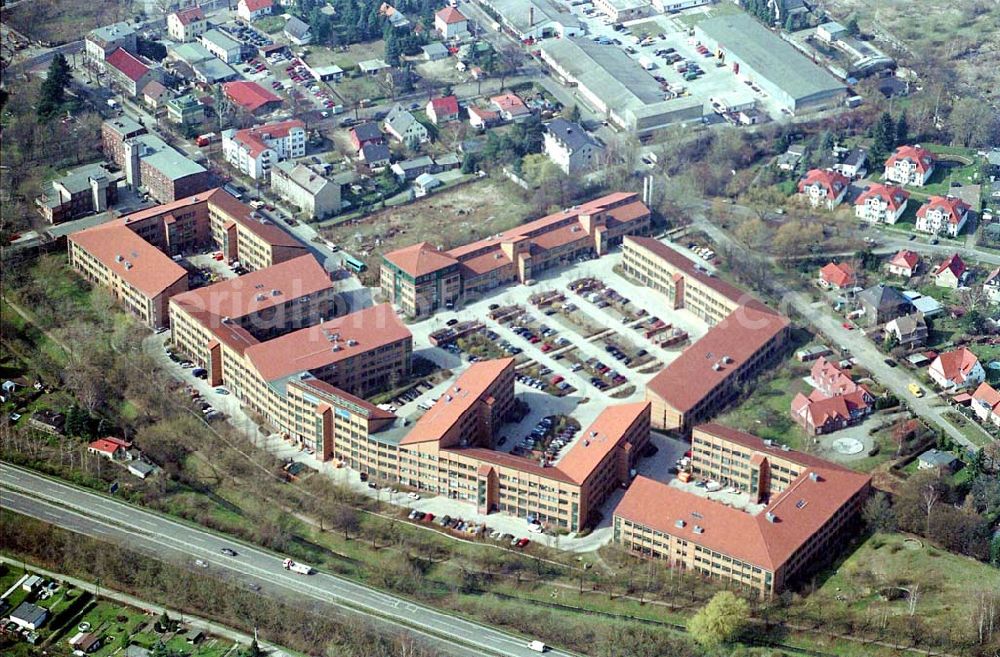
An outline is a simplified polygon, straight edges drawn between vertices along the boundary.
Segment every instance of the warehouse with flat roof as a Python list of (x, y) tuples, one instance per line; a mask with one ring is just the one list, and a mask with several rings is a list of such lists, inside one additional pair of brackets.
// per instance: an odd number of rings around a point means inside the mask
[(794, 47), (747, 14), (740, 13), (704, 20), (695, 25), (695, 33), (703, 44), (714, 52), (721, 52), (725, 61), (735, 73), (757, 85), (786, 109), (793, 112), (836, 105), (844, 99), (847, 89), (834, 76), (811, 61)]
[(659, 82), (621, 49), (603, 46), (584, 38), (565, 38), (546, 42), (541, 49), (542, 59), (569, 84), (577, 86), (579, 92), (593, 108), (624, 129), (641, 135), (677, 123), (702, 120), (704, 113), (702, 101), (692, 96), (672, 98), (662, 89)]

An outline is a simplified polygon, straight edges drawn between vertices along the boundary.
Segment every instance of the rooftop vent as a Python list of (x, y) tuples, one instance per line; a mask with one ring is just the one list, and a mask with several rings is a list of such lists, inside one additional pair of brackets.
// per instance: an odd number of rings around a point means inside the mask
[(597, 435), (597, 431), (591, 431), (590, 433), (591, 437), (596, 437)]
[(773, 440), (769, 439), (764, 439), (764, 445), (769, 447), (773, 446)]
[(342, 350), (342, 348), (339, 343), (334, 343), (332, 347), (331, 348), (333, 352), (338, 352)]
[(590, 442), (589, 439), (585, 439), (583, 443), (584, 448), (585, 447), (589, 446)]
[(781, 445), (781, 450), (784, 451), (789, 451), (790, 449), (791, 448), (787, 445)]
[(266, 299), (266, 295), (262, 294), (258, 294), (256, 297), (257, 302), (258, 301), (262, 301)]
[(349, 339), (348, 342), (348, 346), (356, 346), (358, 345), (358, 341), (353, 339)]
[(461, 392), (461, 390), (460, 386), (455, 386), (455, 390), (454, 388), (455, 393), (457, 393)]
[(452, 401), (452, 397), (450, 394), (445, 396), (445, 401), (448, 402)]
[(281, 295), (281, 291), (277, 289), (272, 289), (271, 291), (271, 295), (272, 297), (279, 296)]
[(699, 512), (695, 511), (692, 511), (691, 514), (694, 517), (699, 519), (703, 519), (703, 515)]
[(717, 362), (712, 365), (712, 369), (715, 371), (719, 371), (723, 368), (722, 367), (720, 363)]
[(703, 534), (704, 532), (704, 528), (698, 525), (693, 526), (693, 532), (696, 534)]
[(675, 521), (675, 527), (680, 528), (684, 528), (686, 524), (684, 520), (683, 519), (679, 519)]
[(124, 263), (124, 267), (126, 270), (130, 270), (133, 266), (131, 262), (125, 261)]
[(810, 472), (810, 479), (815, 482), (817, 482), (821, 481), (821, 479), (820, 475), (816, 472)]
[(797, 501), (796, 506), (797, 509), (802, 509), (807, 505), (807, 501), (805, 499), (801, 499)]
[(124, 257), (120, 254), (115, 256), (115, 262), (120, 263), (124, 261)]
[(772, 512), (768, 511), (765, 515), (766, 520), (771, 523), (775, 523), (777, 519), (776, 515)]
[(223, 324), (227, 324), (230, 323), (231, 320), (229, 316), (224, 316), (221, 321), (222, 321)]
[(734, 362), (732, 357), (731, 357), (727, 355), (722, 357), (722, 362), (726, 364), (730, 364)]

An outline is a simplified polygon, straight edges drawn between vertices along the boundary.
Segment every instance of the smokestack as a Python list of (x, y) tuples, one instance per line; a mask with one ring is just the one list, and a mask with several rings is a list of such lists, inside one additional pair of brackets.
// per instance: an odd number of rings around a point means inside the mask
[(534, 23), (534, 7), (529, 5), (528, 14), (528, 28), (533, 27)]

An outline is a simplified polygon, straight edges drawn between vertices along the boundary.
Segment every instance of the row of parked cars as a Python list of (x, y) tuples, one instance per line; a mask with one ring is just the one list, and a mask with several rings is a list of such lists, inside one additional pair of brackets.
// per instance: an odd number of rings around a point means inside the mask
[(234, 27), (229, 30), (238, 40), (245, 44), (253, 46), (257, 48), (273, 45), (273, 40), (247, 25), (242, 21), (237, 21)]

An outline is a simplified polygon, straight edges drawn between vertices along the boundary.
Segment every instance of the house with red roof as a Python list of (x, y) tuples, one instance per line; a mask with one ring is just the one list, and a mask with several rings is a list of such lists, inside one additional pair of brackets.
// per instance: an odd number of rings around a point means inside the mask
[(977, 387), (972, 396), (971, 408), (983, 423), (990, 422), (1000, 427), (1000, 392), (987, 383), (983, 382)]
[(121, 460), (126, 458), (127, 450), (131, 448), (132, 443), (115, 437), (105, 437), (94, 441), (88, 445), (88, 453), (95, 454), (113, 460)]
[(297, 118), (263, 125), (241, 130), (230, 129), (222, 132), (223, 153), (227, 162), (236, 169), (254, 179), (267, 179), (273, 165), (280, 161), (305, 156), (306, 136), (305, 124)]
[(846, 176), (831, 169), (812, 169), (799, 181), (798, 191), (805, 196), (813, 207), (824, 207), (831, 210), (842, 201), (848, 189), (850, 181)]
[(271, 14), (273, 10), (273, 0), (239, 0), (237, 12), (240, 17), (249, 22)]
[(495, 108), (501, 118), (506, 121), (521, 121), (525, 120), (531, 116), (531, 111), (520, 97), (512, 93), (506, 93), (489, 98), (491, 106)]
[(990, 301), (994, 303), (1000, 303), (1000, 267), (998, 267), (989, 273), (983, 283), (983, 290)]
[(252, 114), (258, 115), (269, 112), (281, 105), (282, 99), (255, 82), (249, 81), (231, 81), (223, 84), (223, 91), (226, 97), (238, 107)]
[(855, 214), (860, 219), (873, 223), (895, 224), (906, 210), (910, 193), (900, 187), (874, 183), (867, 186), (855, 200)]
[(934, 171), (936, 158), (930, 151), (918, 145), (905, 145), (897, 148), (893, 154), (886, 160), (883, 178), (887, 181), (905, 185), (924, 186)]
[(959, 234), (966, 223), (971, 206), (961, 199), (950, 195), (945, 197), (939, 196), (932, 196), (917, 210), (915, 230), (933, 234), (945, 234), (954, 238)]
[(151, 69), (138, 58), (123, 48), (118, 48), (107, 57), (105, 69), (111, 78), (113, 86), (120, 88), (126, 94), (133, 97), (137, 96), (147, 84), (155, 78)]
[(982, 383), (985, 379), (985, 371), (975, 354), (964, 346), (957, 349), (940, 354), (930, 366), (928, 373), (934, 382), (942, 389), (946, 391), (955, 391), (975, 387)]
[(814, 364), (809, 377), (816, 389), (808, 395), (799, 392), (791, 402), (791, 415), (810, 435), (826, 434), (859, 423), (871, 414), (874, 408), (874, 398), (867, 388), (857, 383), (834, 363), (821, 356)]
[(471, 126), (480, 130), (485, 130), (495, 125), (501, 121), (498, 111), (473, 106), (469, 106), (467, 110), (469, 115), (469, 122)]
[(434, 98), (428, 101), (425, 110), (428, 117), (435, 125), (439, 125), (443, 123), (455, 121), (459, 120), (459, 106), (456, 96), (453, 95), (444, 97)]
[(820, 285), (829, 289), (843, 289), (855, 285), (857, 281), (856, 274), (852, 266), (847, 263), (835, 263), (831, 262), (823, 266), (819, 271), (819, 277)]
[(911, 250), (903, 249), (896, 253), (889, 261), (887, 266), (889, 274), (910, 278), (918, 272), (920, 264), (920, 255)]
[(957, 289), (961, 284), (967, 269), (965, 264), (957, 252), (949, 257), (944, 261), (934, 270), (933, 275), (936, 285), (940, 287), (945, 287), (953, 289)]
[(468, 19), (457, 8), (448, 6), (440, 10), (435, 14), (434, 25), (435, 29), (445, 40), (462, 38), (468, 34)]
[(168, 15), (167, 20), (167, 31), (172, 40), (179, 42), (188, 42), (196, 39), (207, 30), (206, 16), (200, 6), (195, 5), (180, 9)]

